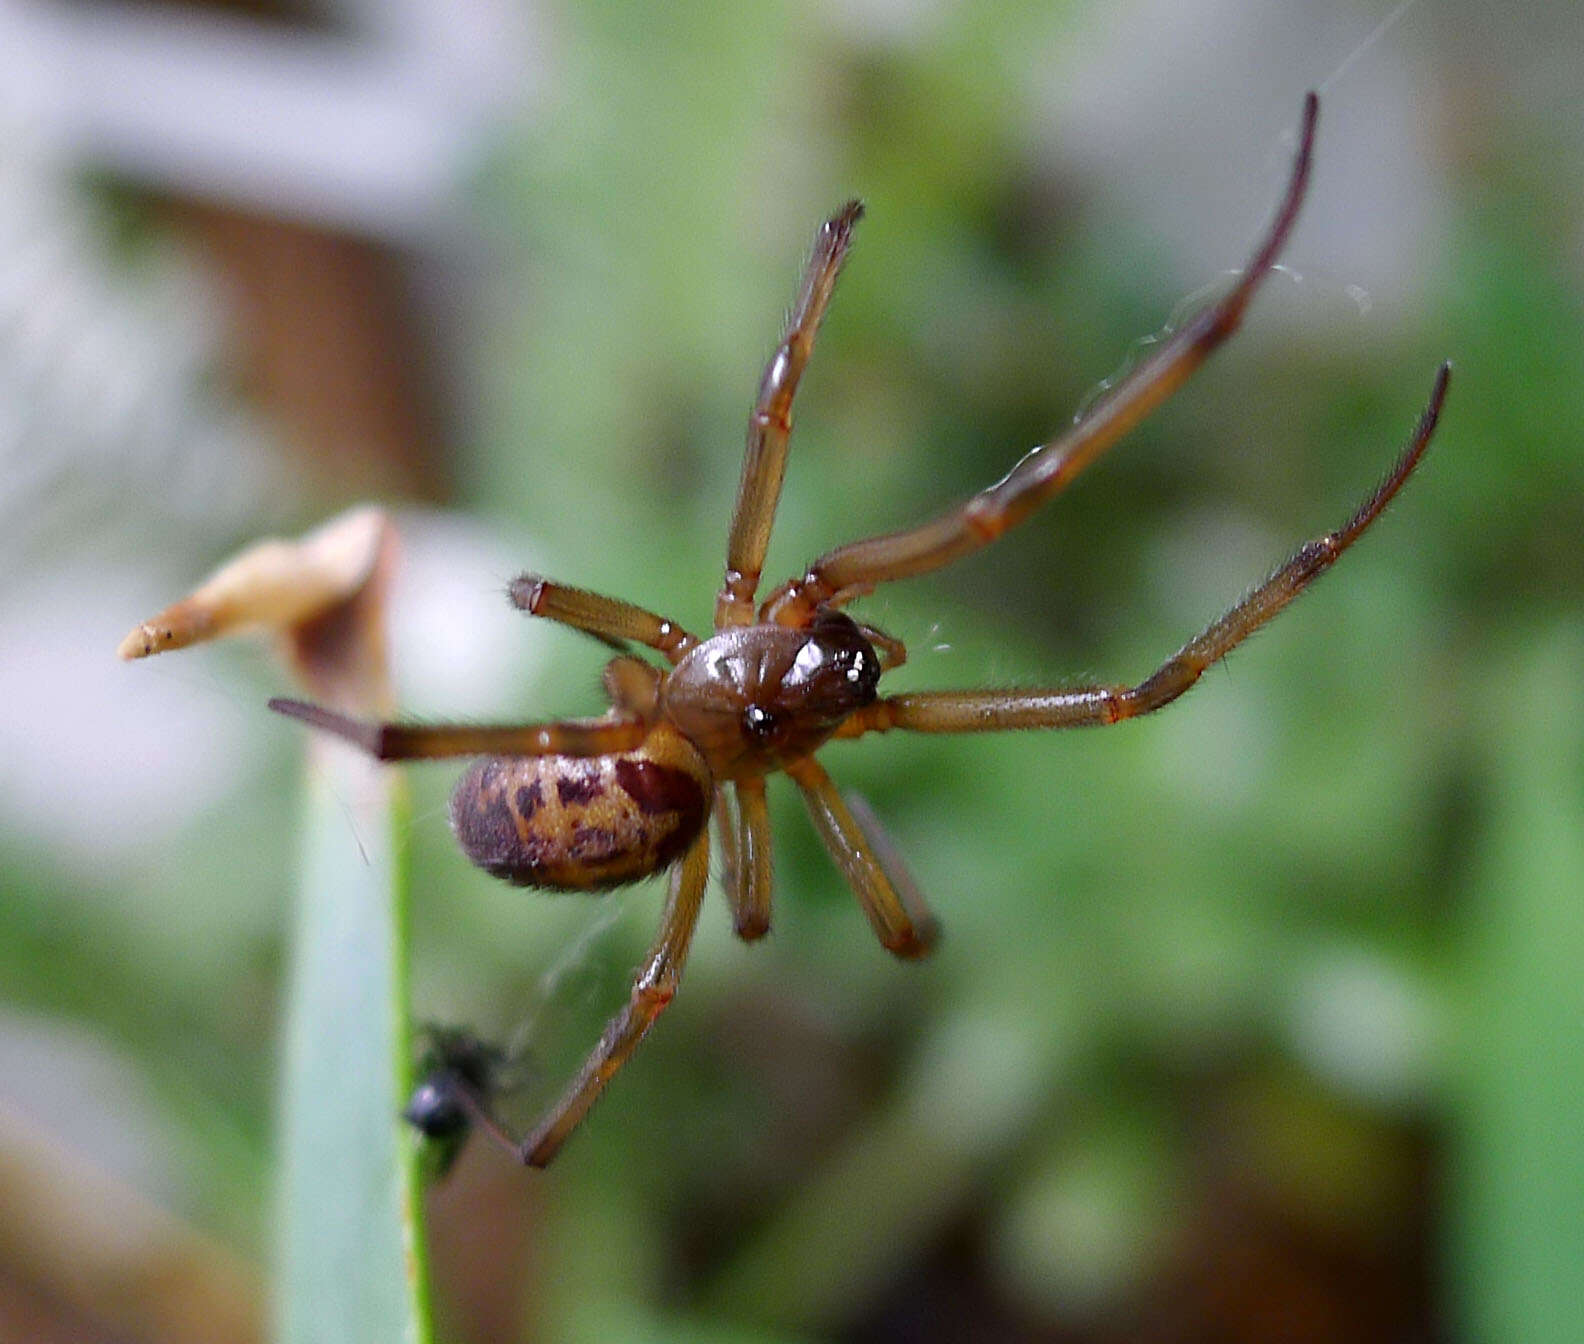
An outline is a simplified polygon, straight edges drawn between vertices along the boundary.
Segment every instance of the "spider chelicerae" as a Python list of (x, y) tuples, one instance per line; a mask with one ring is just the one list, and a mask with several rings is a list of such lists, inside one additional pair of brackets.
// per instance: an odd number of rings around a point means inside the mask
[[(879, 694), (880, 679), (906, 657), (905, 645), (842, 610), (883, 583), (936, 570), (987, 546), (1053, 496), (1171, 393), (1235, 330), (1294, 226), (1309, 178), (1319, 100), (1306, 97), (1291, 176), (1271, 226), (1229, 292), (1179, 325), (1064, 433), (1027, 453), (1003, 479), (923, 525), (838, 546), (755, 604), (787, 458), (792, 402), (863, 207), (852, 200), (822, 225), (784, 333), (764, 372), (753, 411), (711, 634), (703, 638), (639, 606), (525, 574), (510, 585), (510, 600), (522, 611), (579, 629), (619, 649), (602, 674), (611, 707), (601, 718), (500, 726), (362, 722), (300, 701), (272, 700), (272, 708), (342, 737), (383, 761), (478, 756), (453, 793), (450, 817), (469, 860), (513, 884), (554, 889), (602, 890), (671, 870), (659, 932), (638, 970), (629, 996), (564, 1094), (525, 1138), (515, 1139), (491, 1116), (487, 1098), (453, 1081), (466, 1112), (527, 1165), (546, 1165), (675, 995), (708, 879), (712, 812), (724, 858), (724, 886), (738, 937), (756, 940), (770, 928), (772, 872), (766, 777), (784, 771), (800, 791), (813, 823), (885, 949), (902, 958), (922, 957), (935, 941), (936, 925), (892, 844), (860, 801), (845, 799), (814, 755), (825, 742), (892, 730), (955, 733), (1111, 724), (1162, 708), (1301, 593), (1375, 521), (1418, 465), (1435, 426), (1449, 382), (1445, 364), (1409, 443), (1381, 484), (1341, 528), (1302, 545), (1288, 561), (1137, 685)], [(663, 666), (631, 653), (634, 644), (658, 654)]]

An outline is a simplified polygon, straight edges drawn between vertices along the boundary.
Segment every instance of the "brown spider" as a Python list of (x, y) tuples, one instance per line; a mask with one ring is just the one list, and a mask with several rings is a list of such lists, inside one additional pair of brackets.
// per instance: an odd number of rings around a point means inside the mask
[[(699, 914), (709, 868), (708, 820), (713, 806), (725, 861), (725, 887), (738, 937), (761, 938), (770, 925), (771, 857), (765, 777), (784, 770), (801, 792), (815, 826), (886, 949), (904, 958), (928, 953), (937, 929), (893, 847), (865, 808), (847, 804), (813, 754), (827, 741), (894, 729), (948, 733), (1108, 724), (1160, 709), (1297, 596), (1375, 521), (1419, 462), (1434, 429), (1449, 381), (1445, 364), (1408, 446), (1377, 490), (1340, 529), (1305, 544), (1280, 568), (1138, 685), (878, 694), (880, 676), (906, 658), (903, 644), (840, 610), (884, 582), (936, 570), (988, 545), (1058, 492), (1167, 396), (1236, 328), (1294, 225), (1309, 177), (1318, 102), (1311, 93), (1304, 104), (1295, 163), (1275, 220), (1231, 291), (1177, 328), (1063, 435), (1030, 451), (1001, 481), (921, 526), (840, 546), (754, 605), (785, 468), (794, 395), (863, 207), (852, 200), (821, 227), (782, 341), (768, 363), (753, 411), (711, 636), (702, 639), (641, 607), (525, 574), (509, 587), (518, 609), (580, 629), (623, 651), (603, 671), (611, 708), (602, 718), (517, 726), (370, 724), (297, 701), (273, 700), (270, 707), (340, 736), (383, 760), (483, 755), (455, 787), (450, 813), (458, 841), (473, 863), (516, 885), (599, 890), (672, 869), (659, 932), (635, 978), (627, 1005), (613, 1017), (577, 1078), (531, 1133), (518, 1142), (490, 1118), (485, 1102), (462, 1091), (470, 1113), (525, 1164), (547, 1165), (674, 995)], [(670, 665), (664, 669), (626, 652), (629, 642), (654, 650)]]

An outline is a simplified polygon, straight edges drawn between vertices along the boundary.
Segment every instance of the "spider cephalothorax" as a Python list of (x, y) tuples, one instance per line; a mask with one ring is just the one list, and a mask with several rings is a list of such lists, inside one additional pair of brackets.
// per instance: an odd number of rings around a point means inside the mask
[[(893, 729), (944, 733), (1107, 724), (1160, 709), (1297, 596), (1375, 521), (1417, 465), (1433, 432), (1449, 379), (1445, 365), (1407, 447), (1379, 487), (1341, 528), (1313, 540), (1145, 679), (1134, 685), (879, 694), (880, 674), (905, 660), (905, 646), (840, 610), (881, 583), (931, 571), (985, 547), (1048, 500), (1174, 390), (1238, 325), (1294, 224), (1307, 185), (1318, 105), (1308, 96), (1286, 195), (1250, 262), (1225, 295), (1179, 325), (1061, 436), (1032, 450), (999, 482), (921, 526), (850, 543), (827, 553), (756, 606), (755, 599), (785, 467), (794, 395), (862, 209), (852, 201), (822, 226), (785, 334), (767, 366), (754, 409), (711, 636), (702, 639), (644, 608), (528, 575), (511, 584), (511, 601), (526, 612), (578, 628), (624, 651), (605, 667), (610, 709), (602, 718), (517, 726), (369, 724), (292, 700), (272, 707), (344, 737), (384, 760), (482, 756), (457, 785), (451, 812), (456, 836), (472, 862), (513, 883), (550, 888), (605, 889), (669, 868), (672, 878), (659, 933), (622, 1008), (565, 1094), (527, 1138), (515, 1141), (491, 1119), (486, 1100), (457, 1083), (470, 1114), (526, 1164), (546, 1165), (675, 993), (709, 872), (709, 817), (715, 817), (735, 929), (743, 939), (763, 936), (770, 923), (771, 867), (765, 776), (787, 773), (883, 945), (899, 956), (919, 957), (932, 946), (935, 924), (893, 847), (864, 807), (849, 806), (813, 754), (828, 740)], [(663, 667), (626, 651), (635, 644), (660, 656)]]
[(819, 608), (805, 628), (766, 622), (729, 627), (690, 649), (667, 678), (660, 696), (663, 713), (703, 752), (715, 779), (732, 780), (761, 776), (809, 755), (826, 741), (850, 714), (876, 700), (881, 669), (881, 658), (860, 626), (840, 611)]

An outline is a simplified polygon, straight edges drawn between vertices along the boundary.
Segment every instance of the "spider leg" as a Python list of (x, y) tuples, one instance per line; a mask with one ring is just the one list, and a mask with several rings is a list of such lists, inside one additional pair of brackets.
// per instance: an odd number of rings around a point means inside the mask
[(883, 698), (853, 713), (834, 736), (843, 738), (892, 729), (945, 733), (1027, 728), (1060, 728), (1113, 723), (1157, 710), (1187, 691), (1208, 668), (1273, 618), (1339, 558), (1380, 515), (1420, 462), (1435, 428), (1448, 387), (1450, 368), (1444, 364), (1438, 372), (1431, 398), (1408, 445), (1387, 476), (1342, 528), (1305, 543), (1290, 559), (1141, 683), (1130, 687), (1092, 686), (1046, 691), (960, 691), (905, 694)]
[(513, 605), (524, 612), (570, 626), (621, 649), (628, 640), (657, 650), (674, 665), (698, 642), (695, 637), (671, 621), (625, 601), (554, 583), (530, 572), (512, 581), (507, 592)]
[(901, 851), (863, 795), (851, 792), (846, 799), (854, 820), (861, 829), (882, 869), (886, 873), (926, 949), (931, 951), (940, 938), (940, 924), (907, 864)]
[(755, 940), (765, 935), (770, 929), (772, 884), (771, 833), (763, 776), (737, 780), (735, 787), (735, 806), (723, 812), (721, 824), (729, 858), (726, 890), (733, 917), (734, 932), (745, 941)]
[(487, 1131), (505, 1143), (525, 1165), (542, 1167), (548, 1164), (675, 995), (700, 910), (709, 870), (708, 829), (704, 829), (672, 872), (669, 890), (658, 933), (632, 985), (628, 1003), (608, 1023), (599, 1042), (574, 1081), (529, 1135), (516, 1143), (494, 1122), (486, 1123)]
[(879, 583), (921, 574), (951, 563), (990, 544), (1056, 494), (1176, 390), (1239, 326), (1256, 290), (1270, 272), (1293, 227), (1308, 185), (1318, 107), (1315, 93), (1305, 98), (1296, 156), (1285, 193), (1269, 229), (1238, 280), (1228, 293), (1177, 328), (1061, 436), (1028, 452), (1005, 477), (958, 506), (917, 527), (844, 545), (816, 559), (801, 579), (794, 580), (770, 596), (762, 609), (763, 617), (796, 626), (806, 625), (815, 606), (842, 603)]
[(720, 847), (723, 891), (735, 912), (738, 899), (737, 893), (740, 881), (741, 844), (739, 834), (740, 816), (732, 790), (726, 785), (720, 784), (715, 787), (713, 814), (717, 829), (717, 841)]
[(937, 928), (932, 918), (914, 920), (883, 864), (882, 853), (890, 844), (876, 845), (850, 811), (827, 772), (810, 756), (784, 767), (802, 793), (810, 815), (831, 856), (849, 882), (882, 945), (898, 956), (911, 959), (929, 954)]
[(630, 714), (525, 725), (410, 724), (359, 720), (316, 705), (288, 699), (271, 699), (268, 708), (346, 740), (381, 761), (487, 755), (592, 757), (633, 750), (643, 743), (651, 727), (642, 717)]
[(865, 622), (857, 622), (860, 632), (874, 646), (879, 657), (882, 671), (890, 671), (904, 664), (907, 658), (907, 650), (904, 642)]
[(782, 487), (791, 428), (791, 406), (800, 379), (811, 354), (817, 330), (829, 302), (840, 267), (851, 244), (853, 227), (864, 211), (861, 202), (852, 199), (822, 225), (780, 344), (769, 360), (749, 422), (747, 448), (729, 533), (725, 576), (715, 607), (715, 628), (753, 623), (755, 616), (753, 604)]

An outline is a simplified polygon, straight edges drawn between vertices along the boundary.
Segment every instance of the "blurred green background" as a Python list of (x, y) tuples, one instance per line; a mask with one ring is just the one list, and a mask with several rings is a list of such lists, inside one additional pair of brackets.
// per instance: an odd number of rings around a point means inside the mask
[[(1, 122), (0, 396), (5, 643), (0, 659), (0, 1337), (36, 1339), (246, 1338), (265, 1267), (277, 1016), (301, 794), (301, 735), (262, 709), (286, 682), (262, 647), (221, 647), (127, 668), (115, 642), (242, 543), (371, 497), (398, 507), (407, 549), (393, 648), (405, 708), (435, 718), (595, 713), (600, 649), (508, 610), (503, 584), (527, 567), (707, 626), (750, 399), (819, 219), (853, 193), (870, 207), (803, 390), (770, 578), (840, 541), (913, 522), (989, 482), (1069, 419), (1145, 338), (1243, 263), (1282, 189), (1303, 90), (1323, 93), (1316, 175), (1298, 231), (1242, 334), (1164, 410), (1018, 533), (956, 569), (886, 589), (858, 610), (911, 647), (892, 689), (1139, 678), (1305, 539), (1342, 521), (1403, 444), (1443, 357), (1456, 369), (1440, 436), (1398, 505), (1315, 591), (1165, 714), (1102, 732), (836, 744), (822, 759), (883, 816), (944, 920), (946, 940), (928, 964), (900, 965), (880, 951), (788, 789), (775, 788), (776, 931), (744, 948), (712, 896), (679, 1001), (549, 1174), (525, 1174), (479, 1144), (430, 1200), (443, 1338), (459, 1340), (1573, 1340), (1584, 1277), (1584, 267), (1584, 13), (1568, 5), (1195, 3), (857, 4), (459, 6), (439, 47), (418, 42), (417, 8), (367, 3), (223, 17), (225, 40), (288, 73), (287, 39), (410, 59), (390, 172), (356, 100), (297, 108), (287, 79), (234, 119), (170, 103), (170, 131), (106, 113), (124, 71), (18, 61)], [(658, 916), (656, 884), (596, 901), (513, 891), (471, 871), (448, 843), (445, 766), (414, 770), (415, 1013), (527, 1041), (538, 1083), (507, 1105), (527, 1119), (596, 1038)], [(206, 7), (121, 8), (179, 93)], [(202, 140), (279, 132), (284, 168)], [(368, 172), (367, 199), (347, 205), (323, 184)], [(341, 148), (340, 178), (290, 158)]]

